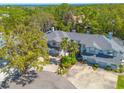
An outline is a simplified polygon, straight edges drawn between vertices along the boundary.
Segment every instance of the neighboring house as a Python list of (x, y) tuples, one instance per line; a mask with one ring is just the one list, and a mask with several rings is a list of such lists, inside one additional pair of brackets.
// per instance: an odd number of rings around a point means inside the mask
[(75, 23), (83, 23), (82, 19), (85, 19), (85, 15), (81, 15), (75, 16), (77, 15), (72, 15), (72, 19), (73, 19)]
[(8, 74), (4, 72), (3, 73), (3, 69), (7, 66), (9, 62), (6, 60), (0, 58), (0, 86), (3, 80), (4, 81), (7, 76), (8, 78)]
[(4, 33), (0, 32), (0, 49), (4, 47), (5, 45), (5, 40), (3, 38), (3, 34)]
[(74, 40), (78, 42), (80, 46), (80, 53), (82, 57), (82, 60), (87, 60), (85, 61), (89, 64), (95, 64), (97, 63), (100, 67), (105, 68), (103, 67), (109, 66), (114, 69), (119, 68), (117, 67), (121, 64), (124, 64), (123, 61), (124, 63), (124, 44), (121, 39), (120, 41), (118, 38), (112, 37), (112, 35), (113, 34), (109, 33), (108, 37), (104, 36), (105, 35), (92, 34), (88, 34), (78, 33), (70, 32), (56, 31), (52, 31), (48, 33), (47, 32), (48, 40), (48, 44), (50, 47), (51, 48), (60, 49), (60, 42), (61, 42), (63, 38), (68, 38), (72, 40)]
[[(0, 59), (0, 85), (3, 80), (4, 82), (4, 79), (9, 75), (5, 74), (7, 73), (1, 72), (2, 69), (7, 66), (9, 62), (8, 61), (1, 58)], [(1, 49), (5, 46), (5, 42), (3, 38), (3, 34), (4, 33), (0, 32), (0, 49)]]
[(0, 14), (4, 17), (8, 17), (9, 19), (10, 15), (8, 14)]

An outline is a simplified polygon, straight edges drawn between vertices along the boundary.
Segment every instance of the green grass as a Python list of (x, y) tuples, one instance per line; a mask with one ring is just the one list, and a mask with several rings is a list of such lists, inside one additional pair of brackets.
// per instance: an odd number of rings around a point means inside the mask
[(119, 75), (118, 78), (117, 85), (117, 89), (124, 89), (124, 75)]

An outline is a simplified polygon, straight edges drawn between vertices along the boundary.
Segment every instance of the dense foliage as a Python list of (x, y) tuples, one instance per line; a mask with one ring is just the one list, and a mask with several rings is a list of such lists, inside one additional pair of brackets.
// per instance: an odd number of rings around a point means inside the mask
[[(32, 22), (31, 24), (34, 26), (40, 26), (42, 31), (47, 31), (51, 26), (55, 26), (57, 30), (71, 31), (75, 28), (77, 32), (86, 33), (84, 32), (90, 31), (90, 33), (107, 34), (111, 31), (115, 34), (113, 35), (116, 36), (122, 39), (124, 39), (124, 30), (123, 32), (124, 26), (124, 5), (122, 4), (109, 4), (89, 5), (75, 6), (67, 4), (60, 4), (62, 5), (46, 6), (22, 6), (6, 6), (0, 7), (0, 17), (3, 14), (9, 14), (11, 18), (7, 17), (4, 15), (3, 20), (0, 24), (0, 29), (4, 29), (3, 28), (9, 31), (11, 29), (15, 28), (15, 25), (22, 23), (26, 25), (27, 25), (29, 20), (33, 21)], [(32, 17), (32, 19), (29, 18)], [(36, 18), (38, 19), (35, 19)]]
[[(48, 56), (47, 38), (46, 38), (44, 33), (42, 31), (44, 28), (40, 25), (43, 25), (39, 23), (43, 22), (43, 24), (47, 21), (42, 21), (47, 19), (36, 17), (36, 15), (33, 15), (33, 11), (29, 17), (29, 13), (30, 14), (28, 10), (25, 10), (25, 8), (15, 7), (13, 7), (5, 9), (5, 8), (6, 7), (2, 8), (0, 12), (8, 12), (6, 13), (8, 14), (3, 14), (1, 13), (1, 19), (0, 32), (4, 33), (3, 34), (4, 39), (6, 43), (5, 45), (6, 46), (1, 49), (0, 50), (0, 58), (1, 58), (5, 59), (9, 61), (9, 65), (8, 67), (12, 68), (16, 68), (23, 72), (25, 72), (29, 69), (33, 67), (34, 68), (39, 71), (41, 70), (43, 65), (47, 63), (49, 61)], [(38, 16), (40, 16), (39, 14)], [(36, 25), (37, 23), (37, 27)], [(39, 58), (41, 59), (38, 59)]]
[(122, 39), (124, 39), (124, 30), (123, 32), (124, 24), (124, 5), (122, 4), (106, 4), (92, 5), (74, 6), (67, 4), (62, 4), (58, 6), (54, 6), (48, 7), (50, 6), (40, 8), (44, 10), (41, 11), (44, 11), (53, 15), (55, 19), (56, 23), (56, 24), (53, 25), (58, 29), (66, 31), (73, 31), (71, 30), (76, 29), (76, 31), (82, 33), (86, 33), (88, 30), (91, 33), (99, 34), (103, 34), (105, 35), (109, 33), (107, 32), (113, 32), (114, 34), (114, 36), (116, 36)]
[[(0, 56), (5, 59), (7, 59), (10, 63), (10, 65), (9, 66), (13, 68), (13, 67), (16, 68), (21, 69), (19, 70), (24, 71), (28, 69), (33, 67), (37, 69), (37, 70), (41, 70), (44, 63), (46, 63), (48, 60), (48, 56), (47, 52), (48, 52), (47, 46), (47, 42), (45, 38), (44, 39), (44, 35), (43, 32), (37, 30), (27, 26), (21, 26), (21, 25), (16, 28), (19, 28), (14, 30), (16, 31), (13, 31), (9, 34), (4, 36), (6, 36), (6, 46), (0, 50), (1, 51)], [(38, 57), (42, 57), (44, 61), (44, 62), (39, 61), (38, 58)]]

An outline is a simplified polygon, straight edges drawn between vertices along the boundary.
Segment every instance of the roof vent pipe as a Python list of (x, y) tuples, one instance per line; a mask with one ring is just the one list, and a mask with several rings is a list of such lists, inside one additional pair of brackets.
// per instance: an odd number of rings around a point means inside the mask
[(86, 31), (86, 34), (90, 34), (90, 31)]
[(52, 27), (51, 30), (54, 31), (55, 31), (54, 27)]
[(109, 32), (108, 34), (108, 38), (111, 40), (113, 36), (113, 32)]

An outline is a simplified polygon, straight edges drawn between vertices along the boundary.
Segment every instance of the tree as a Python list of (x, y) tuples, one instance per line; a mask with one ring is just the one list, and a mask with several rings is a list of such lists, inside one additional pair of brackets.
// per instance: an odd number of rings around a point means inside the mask
[(63, 40), (61, 42), (61, 49), (65, 50), (63, 51), (68, 51), (69, 53), (69, 55), (76, 55), (79, 51), (79, 47), (78, 42), (74, 41), (75, 40), (70, 40), (67, 38), (63, 38)]
[[(47, 40), (44, 35), (45, 34), (37, 29), (30, 27), (31, 26), (18, 25), (16, 29), (15, 27), (15, 30), (10, 33), (11, 34), (6, 35), (6, 46), (0, 50), (2, 51), (0, 52), (4, 53), (0, 55), (1, 56), (6, 59), (10, 62), (9, 67), (12, 68), (16, 68), (20, 70), (20, 71), (24, 73), (29, 69), (33, 67), (34, 68), (39, 71), (42, 69), (43, 64), (45, 64), (49, 61), (48, 56)], [(44, 60), (43, 62), (39, 61), (38, 58), (38, 57), (42, 57)], [(2, 56), (3, 55), (5, 56)]]
[(74, 41), (75, 40), (70, 40), (69, 43), (69, 51), (70, 55), (76, 55), (79, 51), (79, 46), (78, 42)]
[(61, 49), (65, 50), (63, 51), (68, 51), (68, 44), (69, 46), (68, 40), (69, 42), (68, 38), (63, 38), (60, 45)]
[(41, 12), (39, 12), (37, 13), (32, 16), (31, 16), (30, 20), (30, 24), (31, 26), (39, 28), (40, 30), (41, 31), (45, 32), (51, 29), (51, 27), (56, 25), (56, 22), (53, 15), (49, 13)]

